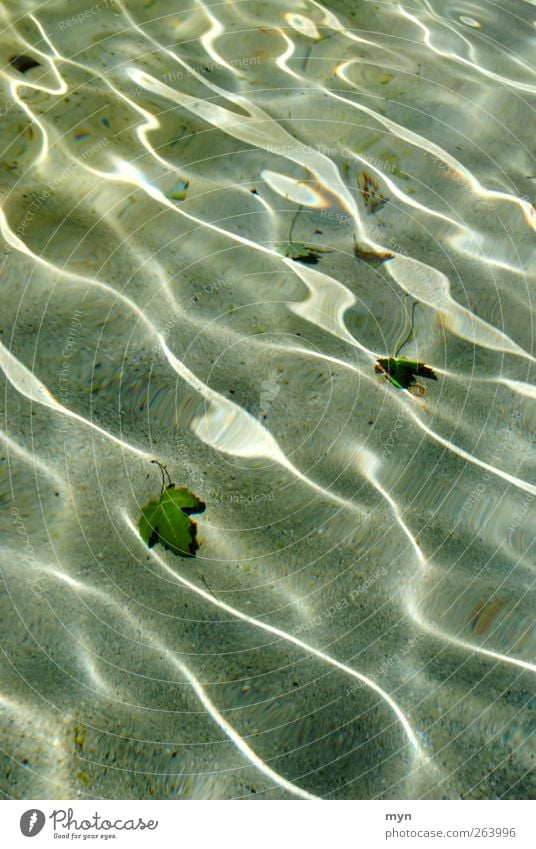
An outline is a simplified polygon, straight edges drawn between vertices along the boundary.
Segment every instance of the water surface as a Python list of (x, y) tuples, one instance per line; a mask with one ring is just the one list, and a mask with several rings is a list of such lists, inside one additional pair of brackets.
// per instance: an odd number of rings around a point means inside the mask
[[(534, 279), (534, 70), (530, 62), (536, 22), (533, 3), (331, 2), (159, 2), (4, 3), (2, 12), (1, 205), (2, 530), (1, 789), (6, 798), (522, 798), (534, 794), (534, 555), (534, 373), (532, 304)], [(154, 459), (166, 465), (172, 480), (193, 490), (208, 506), (197, 522), (200, 547), (195, 560), (145, 546), (136, 530), (142, 506), (161, 491)], [(376, 358), (397, 354), (427, 362), (438, 375), (420, 396), (397, 389), (374, 371)], [(316, 265), (291, 258), (316, 248)]]

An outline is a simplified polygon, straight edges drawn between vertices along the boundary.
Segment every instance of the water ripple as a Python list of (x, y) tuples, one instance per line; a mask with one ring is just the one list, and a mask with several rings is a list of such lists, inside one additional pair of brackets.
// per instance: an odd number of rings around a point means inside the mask
[[(486, 7), (421, 0), (397, 4), (296, 2), (167, 4), (162, 0), (129, 5), (4, 4), (1, 87), (1, 374), (4, 416), (0, 457), (3, 605), (1, 723), (4, 796), (19, 798), (519, 798), (527, 795), (536, 644), (534, 625), (534, 413), (532, 288), (535, 225), (531, 114), (533, 22), (529, 4)], [(197, 521), (200, 546), (195, 560), (181, 560), (158, 546), (147, 550), (136, 529), (141, 507), (160, 489), (153, 458), (166, 465), (173, 480), (194, 490), (208, 505)], [(373, 371), (376, 358), (398, 354), (428, 362), (438, 375), (421, 398), (399, 390)]]

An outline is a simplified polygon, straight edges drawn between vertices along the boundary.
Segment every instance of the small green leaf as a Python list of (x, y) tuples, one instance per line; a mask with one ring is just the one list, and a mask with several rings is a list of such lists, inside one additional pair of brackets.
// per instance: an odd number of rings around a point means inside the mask
[(181, 201), (186, 199), (187, 195), (187, 191), (189, 186), (189, 181), (181, 178), (178, 182), (174, 190), (170, 193), (166, 195), (169, 199)]
[(199, 546), (196, 539), (196, 524), (188, 517), (193, 513), (202, 513), (207, 506), (185, 487), (175, 488), (175, 484), (170, 484), (162, 493), (159, 499), (151, 501), (142, 509), (142, 515), (139, 522), (139, 534), (150, 549), (158, 542), (167, 549), (180, 556), (194, 556)]
[(325, 249), (308, 245), (304, 243), (289, 242), (285, 250), (284, 255), (294, 261), (299, 261), (308, 264), (318, 264), (320, 257), (320, 253), (332, 252), (328, 249)]
[(378, 359), (375, 369), (376, 373), (381, 373), (396, 387), (402, 389), (409, 389), (417, 385), (415, 379), (416, 376), (437, 380), (437, 377), (433, 369), (421, 362), (399, 357), (401, 358), (386, 358)]

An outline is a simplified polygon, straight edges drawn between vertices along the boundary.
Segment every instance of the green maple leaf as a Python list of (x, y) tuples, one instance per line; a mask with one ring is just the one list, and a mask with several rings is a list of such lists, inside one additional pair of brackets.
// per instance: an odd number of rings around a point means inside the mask
[(437, 380), (437, 376), (433, 370), (422, 362), (407, 359), (403, 357), (397, 358), (396, 357), (378, 359), (375, 369), (376, 372), (381, 373), (396, 387), (402, 389), (408, 389), (416, 384), (415, 377), (418, 376), (430, 379)]
[(188, 517), (193, 513), (202, 513), (207, 506), (185, 487), (175, 488), (175, 484), (170, 484), (161, 494), (158, 500), (151, 501), (143, 507), (139, 525), (140, 536), (151, 549), (157, 542), (177, 555), (186, 557), (194, 555), (199, 546), (196, 539), (196, 524)]

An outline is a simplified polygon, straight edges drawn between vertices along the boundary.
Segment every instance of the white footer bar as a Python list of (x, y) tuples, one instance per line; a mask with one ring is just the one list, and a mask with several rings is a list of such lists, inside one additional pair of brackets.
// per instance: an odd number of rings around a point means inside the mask
[(1, 801), (2, 843), (5, 847), (59, 847), (71, 844), (121, 847), (138, 846), (159, 848), (170, 846), (188, 849), (320, 849), (373, 849), (377, 847), (406, 847), (410, 849), (427, 849), (434, 846), (455, 849), (495, 847), (502, 849), (532, 849), (536, 846), (536, 801), (254, 801), (250, 802), (212, 801), (38, 801)]

